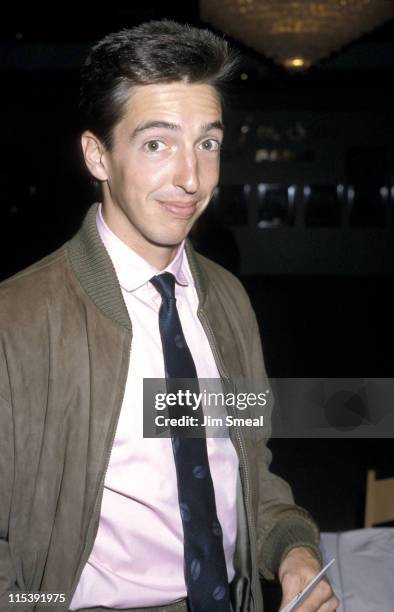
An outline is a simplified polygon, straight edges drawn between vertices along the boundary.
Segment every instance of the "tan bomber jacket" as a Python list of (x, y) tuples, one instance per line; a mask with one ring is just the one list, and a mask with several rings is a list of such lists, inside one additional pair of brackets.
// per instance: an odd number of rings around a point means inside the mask
[[(21, 604), (8, 609), (66, 612), (93, 545), (98, 526), (104, 480), (118, 420), (127, 376), (132, 335), (132, 327), (112, 263), (97, 232), (95, 205), (90, 208), (79, 232), (57, 251), (0, 284), (0, 611), (6, 610), (12, 593), (64, 593), (64, 601), (55, 605)], [(231, 437), (240, 459), (237, 545), (234, 559), (236, 574), (231, 586), (235, 612), (261, 612), (263, 608), (259, 574), (273, 579), (283, 555), (295, 545), (308, 545), (318, 552), (318, 530), (308, 513), (294, 504), (289, 485), (269, 471), (271, 456), (266, 444), (270, 433), (266, 419), (263, 426), (245, 433), (245, 428), (231, 428)], [(267, 386), (257, 322), (246, 293), (237, 279), (218, 265), (195, 253), (188, 243), (187, 254), (199, 297), (198, 314), (211, 346), (225, 389), (236, 390), (239, 379), (248, 387)]]

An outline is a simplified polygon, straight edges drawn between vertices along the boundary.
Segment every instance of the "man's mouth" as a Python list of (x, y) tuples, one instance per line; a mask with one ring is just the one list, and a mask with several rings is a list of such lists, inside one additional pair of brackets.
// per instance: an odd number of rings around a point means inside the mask
[(196, 201), (190, 202), (166, 201), (159, 201), (162, 207), (171, 214), (178, 218), (185, 219), (191, 218), (194, 214), (196, 210)]

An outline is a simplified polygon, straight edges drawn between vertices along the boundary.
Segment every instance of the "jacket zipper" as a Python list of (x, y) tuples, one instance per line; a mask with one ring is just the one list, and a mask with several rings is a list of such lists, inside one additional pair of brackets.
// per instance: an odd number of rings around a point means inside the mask
[[(249, 473), (246, 458), (246, 453), (243, 440), (238, 427), (238, 425), (235, 429), (237, 441), (241, 452), (240, 464), (244, 473), (245, 489), (245, 504), (250, 526), (256, 534), (256, 532), (253, 515), (251, 510), (250, 495), (250, 484)], [(217, 349), (216, 342), (210, 323), (204, 312), (199, 310), (197, 314), (207, 333), (207, 337), (216, 362), (218, 364), (221, 377), (226, 381), (231, 382), (226, 372), (220, 355)], [(251, 596), (254, 604), (255, 575), (256, 561), (253, 547), (251, 541), (250, 528), (249, 533), (250, 548), (252, 560), (252, 581)], [(235, 409), (231, 411), (236, 417)]]

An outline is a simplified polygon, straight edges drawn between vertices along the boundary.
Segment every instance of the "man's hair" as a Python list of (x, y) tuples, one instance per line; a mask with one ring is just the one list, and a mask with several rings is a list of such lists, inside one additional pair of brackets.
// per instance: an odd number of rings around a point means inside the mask
[(82, 78), (80, 104), (85, 129), (91, 130), (102, 142), (107, 149), (111, 149), (112, 143), (113, 129), (122, 119), (132, 86), (182, 81), (189, 83), (200, 83), (213, 85), (223, 103), (225, 92), (239, 61), (236, 52), (230, 50), (225, 40), (206, 29), (200, 29), (168, 20), (147, 22), (135, 27), (107, 35), (92, 48), (82, 70)]

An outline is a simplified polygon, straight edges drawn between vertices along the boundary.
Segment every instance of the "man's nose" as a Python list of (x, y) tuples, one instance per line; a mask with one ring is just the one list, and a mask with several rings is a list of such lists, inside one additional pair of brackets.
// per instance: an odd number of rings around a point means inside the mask
[(186, 193), (195, 193), (199, 187), (199, 171), (197, 155), (194, 151), (186, 151), (184, 150), (179, 152), (178, 158), (176, 161), (176, 167), (174, 177), (174, 183), (177, 187), (181, 187)]

